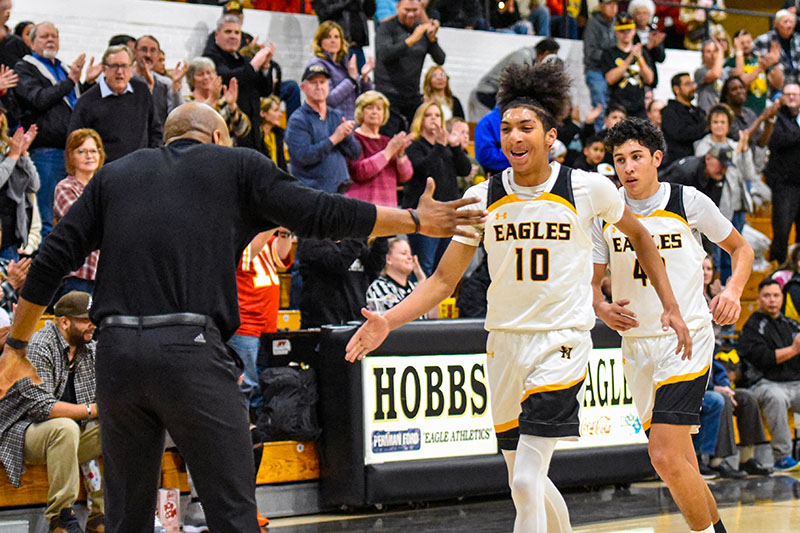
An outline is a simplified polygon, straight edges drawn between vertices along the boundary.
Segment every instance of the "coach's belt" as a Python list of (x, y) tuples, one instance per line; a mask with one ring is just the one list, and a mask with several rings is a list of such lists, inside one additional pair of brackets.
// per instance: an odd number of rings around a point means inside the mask
[(173, 313), (169, 314), (144, 316), (114, 315), (108, 316), (101, 321), (100, 328), (112, 326), (143, 328), (176, 325), (205, 325), (210, 318), (205, 315), (193, 313)]

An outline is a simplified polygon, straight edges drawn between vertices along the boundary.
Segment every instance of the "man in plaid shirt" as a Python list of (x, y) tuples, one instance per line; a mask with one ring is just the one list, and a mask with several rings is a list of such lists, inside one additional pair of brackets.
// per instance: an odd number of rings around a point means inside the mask
[[(34, 386), (29, 379), (20, 380), (0, 401), (0, 458), (9, 480), (15, 487), (19, 487), (24, 464), (47, 464), (49, 488), (45, 516), (50, 522), (49, 532), (81, 532), (72, 507), (78, 496), (80, 485), (80, 464), (100, 456), (101, 450), (95, 393), (95, 344), (91, 339), (95, 328), (88, 318), (90, 295), (73, 290), (55, 304), (56, 319), (34, 334), (26, 352), (44, 383)], [(91, 512), (86, 532), (103, 531), (103, 513), (104, 505), (102, 491), (96, 487), (90, 492)]]

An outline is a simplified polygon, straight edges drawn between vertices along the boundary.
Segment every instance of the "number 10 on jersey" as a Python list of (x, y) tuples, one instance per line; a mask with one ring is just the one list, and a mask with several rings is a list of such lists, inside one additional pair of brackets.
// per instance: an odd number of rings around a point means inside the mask
[(527, 259), (523, 248), (515, 248), (516, 260), (516, 277), (517, 281), (523, 281), (526, 279), (525, 272), (526, 263), (528, 263), (529, 276), (532, 281), (546, 281), (549, 277), (549, 250), (545, 248), (532, 248)]

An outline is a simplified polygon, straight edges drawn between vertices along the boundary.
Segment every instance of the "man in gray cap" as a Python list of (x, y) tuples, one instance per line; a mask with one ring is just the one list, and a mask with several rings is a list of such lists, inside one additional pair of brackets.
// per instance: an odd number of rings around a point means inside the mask
[(728, 167), (731, 163), (733, 152), (728, 146), (720, 144), (714, 144), (705, 156), (691, 156), (682, 158), (668, 167), (664, 172), (660, 172), (659, 179), (663, 182), (669, 182), (692, 186), (704, 193), (713, 200), (715, 204), (719, 207), (725, 184), (725, 175)]
[[(80, 490), (80, 464), (101, 456), (101, 448), (97, 406), (95, 402), (95, 343), (91, 340), (95, 329), (89, 318), (90, 294), (74, 291), (63, 296), (54, 306), (56, 318), (33, 335), (28, 345), (27, 354), (43, 382), (36, 386), (28, 379), (20, 380), (0, 401), (0, 458), (12, 485), (19, 487), (23, 464), (47, 464), (49, 487), (45, 517), (49, 522), (49, 532), (81, 532), (73, 507)], [(99, 476), (91, 489), (90, 517), (86, 528), (87, 532), (104, 531), (104, 502)]]

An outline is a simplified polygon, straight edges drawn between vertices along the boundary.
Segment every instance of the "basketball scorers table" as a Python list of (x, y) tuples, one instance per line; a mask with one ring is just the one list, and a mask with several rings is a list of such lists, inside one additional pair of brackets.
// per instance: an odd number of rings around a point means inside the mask
[[(480, 319), (414, 321), (391, 333), (379, 350), (355, 365), (344, 361), (344, 347), (354, 331), (352, 327), (323, 327), (319, 351), (320, 416), (323, 429), (321, 448), (320, 502), (323, 507), (352, 507), (508, 493), (507, 472), (494, 435), (489, 396), (485, 348), (487, 334)], [(579, 441), (560, 441), (551, 465), (550, 476), (558, 487), (632, 482), (654, 476), (647, 452), (646, 439), (623, 376), (619, 336), (599, 321), (592, 332), (594, 350), (590, 361)]]

